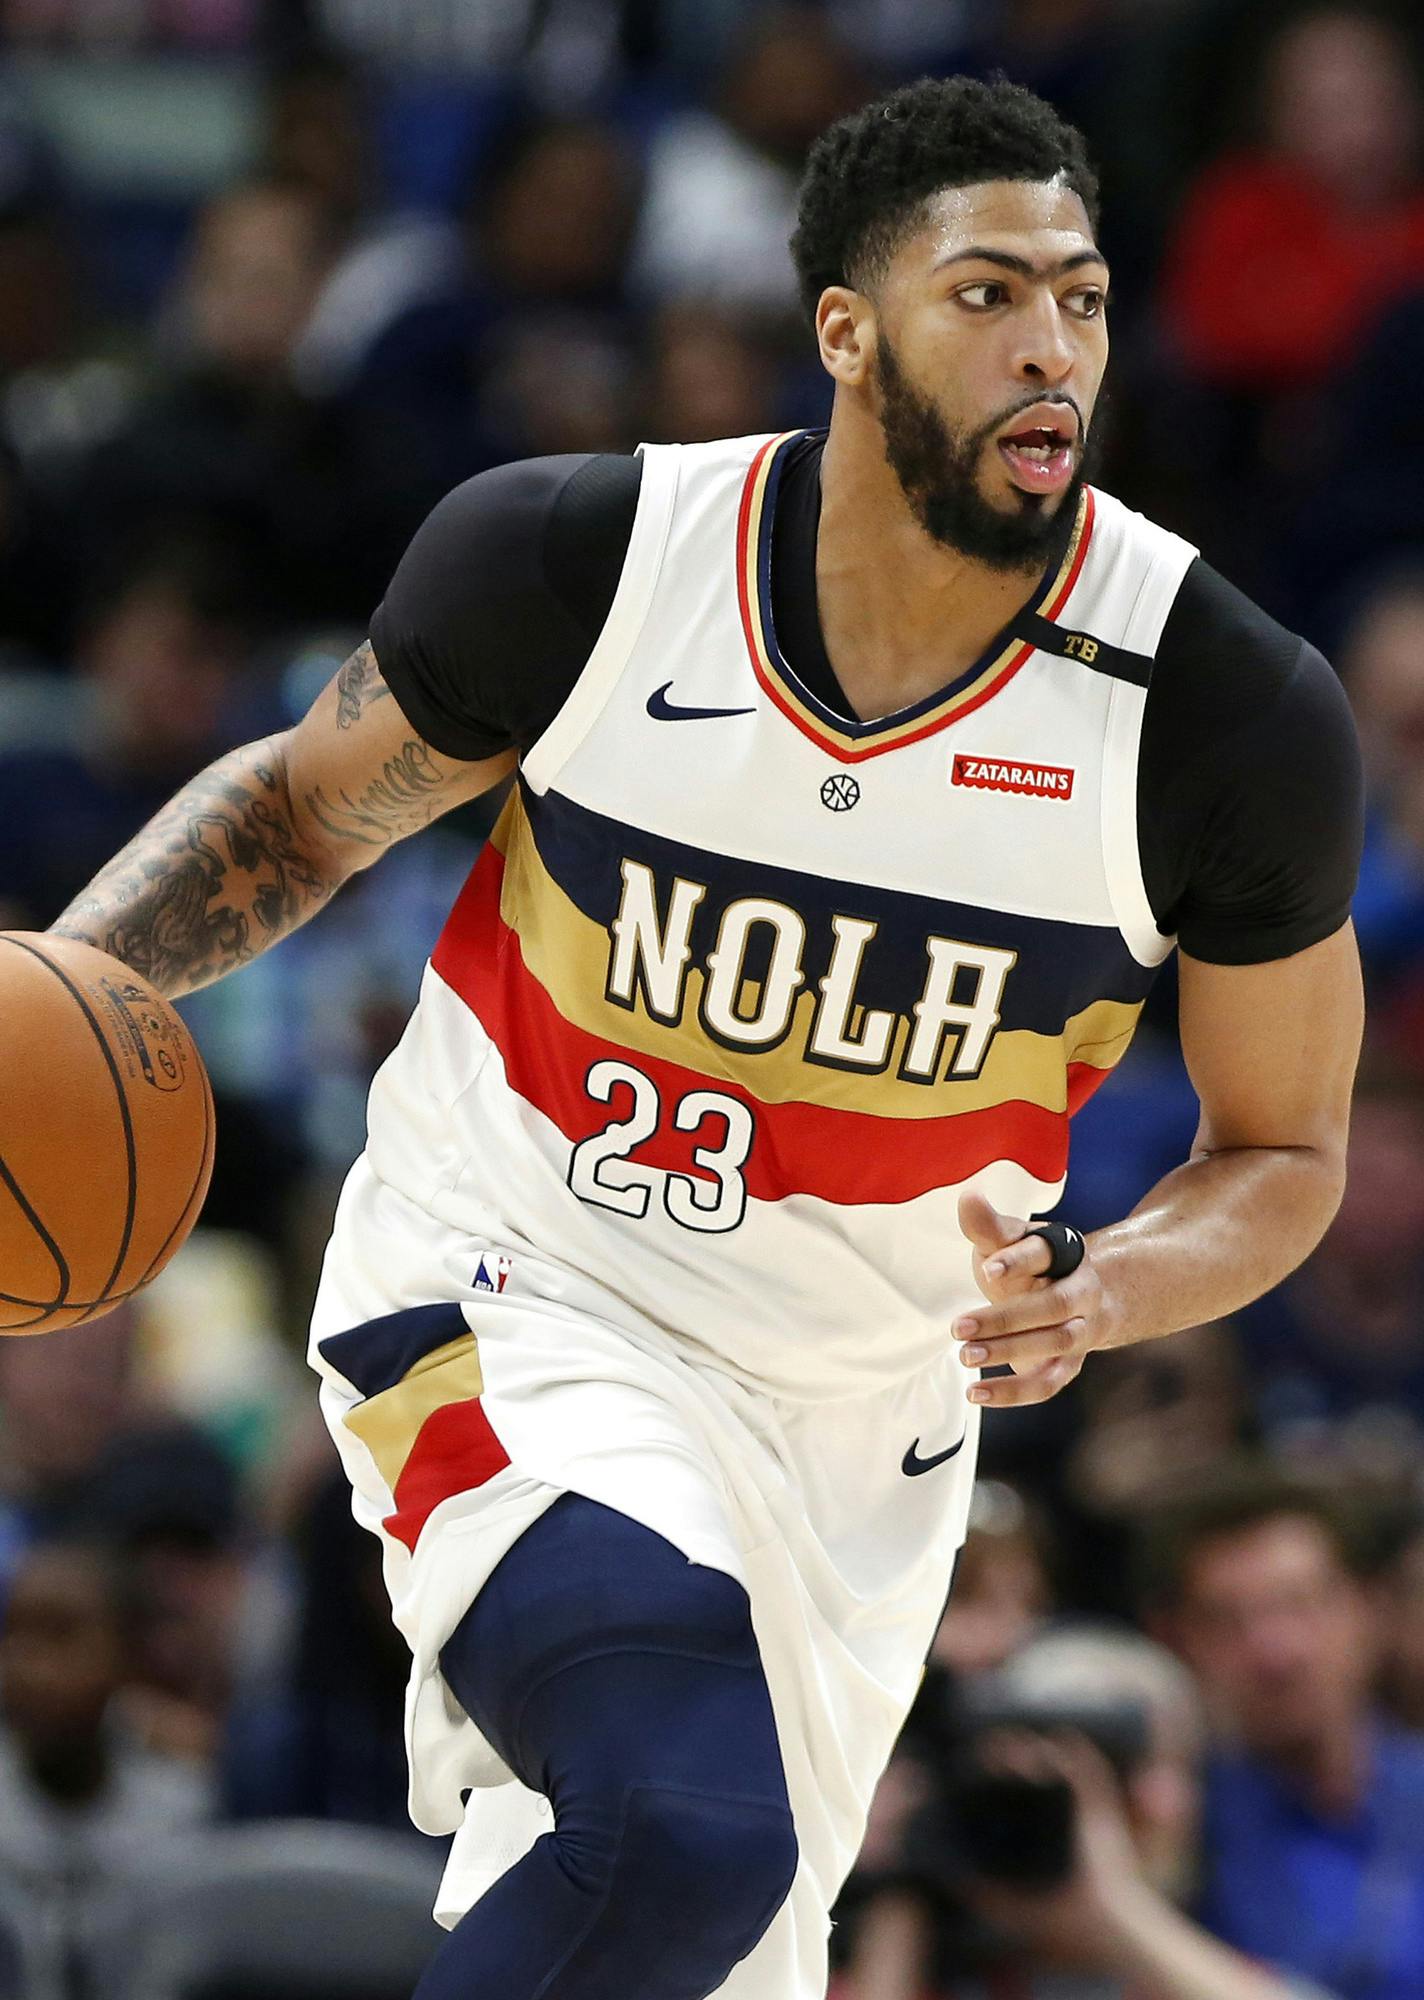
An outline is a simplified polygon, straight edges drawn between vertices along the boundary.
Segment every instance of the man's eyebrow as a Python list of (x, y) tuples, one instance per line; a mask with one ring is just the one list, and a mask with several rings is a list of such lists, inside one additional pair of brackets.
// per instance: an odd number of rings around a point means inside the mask
[(961, 261), (977, 261), (990, 263), (1024, 276), (1056, 276), (1088, 264), (1097, 264), (1106, 268), (1106, 260), (1100, 251), (1093, 249), (1074, 253), (1051, 265), (1037, 266), (1025, 259), (1003, 251), (981, 246), (971, 246), (938, 259), (933, 267), (937, 270)]

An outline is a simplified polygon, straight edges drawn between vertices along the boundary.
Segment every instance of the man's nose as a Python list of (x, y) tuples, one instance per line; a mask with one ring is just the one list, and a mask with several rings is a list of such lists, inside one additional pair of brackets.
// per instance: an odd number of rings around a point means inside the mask
[(1023, 381), (1060, 386), (1071, 374), (1075, 360), (1074, 349), (1067, 336), (1062, 309), (1050, 293), (1037, 298), (1020, 322), (1021, 336), (1015, 362), (1016, 372)]

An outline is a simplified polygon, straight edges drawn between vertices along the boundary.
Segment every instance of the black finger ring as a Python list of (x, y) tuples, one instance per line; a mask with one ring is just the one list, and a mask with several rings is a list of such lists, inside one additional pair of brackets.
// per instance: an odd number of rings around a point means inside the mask
[(1030, 1225), (1025, 1234), (1039, 1236), (1049, 1245), (1051, 1260), (1045, 1275), (1052, 1281), (1061, 1280), (1076, 1271), (1086, 1255), (1086, 1243), (1081, 1233), (1070, 1225), (1051, 1220)]

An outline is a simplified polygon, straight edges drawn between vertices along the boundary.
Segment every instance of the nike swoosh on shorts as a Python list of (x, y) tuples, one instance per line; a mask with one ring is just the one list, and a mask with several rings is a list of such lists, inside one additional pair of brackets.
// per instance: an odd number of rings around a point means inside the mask
[(908, 1449), (902, 1462), (902, 1470), (908, 1477), (925, 1473), (957, 1455), (965, 1443), (967, 1432), (955, 1444), (943, 1451), (927, 1458), (917, 1458), (917, 1448), (920, 1441), (918, 1436)]

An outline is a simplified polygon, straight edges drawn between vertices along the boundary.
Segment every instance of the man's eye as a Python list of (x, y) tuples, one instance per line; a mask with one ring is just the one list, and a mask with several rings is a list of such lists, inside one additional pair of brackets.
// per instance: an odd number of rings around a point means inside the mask
[(1006, 295), (1006, 287), (998, 281), (982, 281), (960, 288), (955, 295), (957, 300), (969, 306), (971, 310), (988, 310), (1001, 303)]
[(1107, 296), (1104, 290), (1095, 287), (1082, 289), (1072, 294), (1066, 302), (1071, 310), (1079, 317), (1089, 319), (1100, 317), (1105, 308)]

